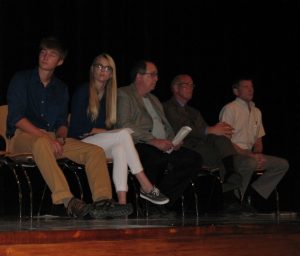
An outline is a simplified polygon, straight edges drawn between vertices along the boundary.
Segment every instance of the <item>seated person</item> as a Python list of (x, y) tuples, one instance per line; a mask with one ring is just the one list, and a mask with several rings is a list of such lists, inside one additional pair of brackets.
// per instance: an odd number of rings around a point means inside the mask
[(71, 118), (69, 132), (70, 137), (80, 138), (85, 142), (99, 146), (103, 148), (107, 157), (113, 159), (113, 169), (112, 174), (118, 198), (119, 204), (126, 204), (127, 181), (128, 171), (128, 166), (139, 182), (141, 189), (141, 197), (155, 204), (164, 204), (168, 203), (169, 199), (161, 193), (156, 187), (152, 185), (145, 174), (141, 163), (130, 134), (127, 129), (111, 130), (116, 122), (116, 110), (117, 90), (116, 69), (114, 61), (110, 55), (103, 53), (95, 58), (90, 68), (90, 78), (89, 82), (84, 84), (76, 90), (73, 96), (72, 101)]
[[(89, 216), (93, 218), (116, 217), (130, 214), (133, 210), (126, 206), (112, 203), (112, 195), (110, 179), (107, 167), (105, 154), (102, 148), (67, 137), (68, 93), (68, 89), (66, 85), (54, 75), (55, 68), (62, 65), (66, 56), (66, 51), (61, 44), (56, 38), (51, 37), (42, 39), (40, 45), (40, 49), (37, 68), (16, 73), (10, 82), (7, 95), (8, 107), (7, 130), (7, 136), (10, 140), (9, 150), (13, 153), (32, 153), (37, 166), (40, 171), (52, 194), (52, 201), (56, 208), (65, 208), (68, 214), (75, 217), (84, 217)], [(88, 180), (94, 203), (90, 205), (81, 200), (74, 197), (69, 188), (68, 183), (62, 171), (59, 167), (56, 160), (64, 157), (68, 158), (77, 163), (85, 165)]]
[(251, 184), (252, 193), (258, 193), (262, 198), (267, 199), (288, 170), (289, 165), (286, 159), (263, 154), (263, 143), (262, 139), (265, 134), (265, 131), (263, 125), (261, 112), (255, 105), (253, 101), (254, 91), (252, 79), (242, 78), (235, 83), (232, 88), (236, 99), (223, 107), (220, 113), (220, 121), (230, 124), (233, 128), (233, 133), (231, 139), (235, 148), (239, 154), (239, 162), (244, 162), (243, 166), (243, 170), (240, 170), (244, 180), (250, 182), (250, 179), (244, 177), (250, 177), (255, 170), (264, 170), (264, 174)]
[[(171, 209), (176, 201), (180, 198), (192, 179), (196, 176), (202, 164), (202, 160), (199, 154), (184, 147), (178, 146), (174, 148), (172, 141), (174, 134), (172, 129), (164, 113), (163, 108), (160, 102), (151, 92), (155, 87), (158, 80), (158, 73), (156, 65), (152, 62), (143, 60), (136, 63), (132, 69), (131, 73), (132, 83), (128, 86), (118, 88), (117, 123), (119, 128), (131, 128), (134, 132), (132, 136), (144, 167), (145, 172), (150, 181), (158, 186), (162, 192), (168, 196), (170, 200), (166, 208)], [(170, 154), (167, 151), (174, 149)], [(164, 173), (167, 168), (168, 172)]]
[(225, 208), (230, 205), (233, 211), (233, 205), (236, 206), (235, 210), (240, 207), (238, 203), (240, 199), (233, 196), (233, 190), (240, 188), (242, 180), (234, 163), (234, 158), (236, 152), (229, 138), (231, 137), (233, 131), (232, 127), (224, 122), (217, 123), (213, 126), (208, 126), (201, 114), (198, 110), (186, 104), (192, 99), (192, 98), (195, 85), (191, 77), (186, 74), (179, 74), (171, 81), (172, 98), (163, 104), (165, 113), (175, 132), (179, 131), (181, 127), (188, 126), (193, 129), (185, 139), (183, 145), (187, 148), (201, 154), (204, 166), (220, 168), (222, 177), (224, 181), (223, 186), (223, 191), (228, 193), (224, 193)]

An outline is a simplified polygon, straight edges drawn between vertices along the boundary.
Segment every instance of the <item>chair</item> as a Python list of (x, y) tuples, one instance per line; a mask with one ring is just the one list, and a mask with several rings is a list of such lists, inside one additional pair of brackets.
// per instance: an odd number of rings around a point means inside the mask
[[(0, 160), (0, 167), (7, 167), (13, 173), (18, 189), (19, 218), (22, 218), (23, 214), (23, 207), (25, 210), (28, 206), (24, 205), (24, 201), (25, 195), (29, 198), (29, 215), (32, 219), (34, 210), (33, 190), (32, 183), (28, 170), (37, 168), (31, 153), (13, 154), (8, 151), (8, 147), (9, 141), (6, 136), (6, 122), (8, 110), (8, 106), (3, 104), (0, 108), (0, 134), (5, 140), (6, 147), (4, 151), (1, 151)], [(83, 191), (81, 182), (78, 175), (78, 171), (82, 170), (83, 166), (75, 163), (68, 159), (64, 158), (58, 160), (58, 163), (62, 169), (67, 169), (72, 171), (68, 172), (75, 177), (76, 184), (78, 188), (79, 192), (79, 197), (83, 199)], [(44, 182), (44, 186), (42, 196), (39, 202), (39, 206), (37, 211), (37, 215), (40, 215), (42, 206), (44, 202), (45, 194), (47, 190), (47, 186), (42, 178), (40, 179)], [(39, 171), (38, 174), (32, 172), (32, 175), (40, 175)]]
[[(197, 190), (196, 178), (197, 179), (205, 177), (212, 177), (213, 179), (213, 184), (209, 192), (209, 196), (207, 202), (208, 202), (206, 206), (203, 211), (206, 212), (209, 210), (213, 194), (215, 190), (216, 184), (222, 184), (223, 182), (220, 176), (220, 169), (216, 167), (211, 167), (203, 166), (199, 171), (198, 175), (195, 179), (190, 181), (190, 188), (191, 188), (194, 201), (194, 206), (196, 217), (200, 216), (199, 215), (199, 193)], [(182, 217), (186, 216), (185, 215), (185, 195), (182, 195), (181, 200), (181, 205)]]
[(18, 190), (19, 215), (20, 219), (22, 216), (22, 211), (24, 195), (23, 190), (24, 192), (24, 186), (28, 185), (27, 186), (29, 191), (29, 200), (30, 204), (29, 206), (30, 218), (33, 214), (32, 191), (32, 187), (30, 179), (27, 173), (26, 168), (32, 168), (36, 167), (32, 159), (32, 154), (11, 154), (7, 151), (9, 142), (6, 136), (6, 122), (8, 107), (7, 105), (2, 105), (0, 108), (0, 134), (5, 141), (5, 150), (1, 152), (1, 159), (0, 157), (1, 167), (5, 166), (9, 168), (12, 172), (15, 178), (17, 184)]
[[(90, 191), (86, 189), (85, 183), (81, 175), (85, 175), (84, 169), (84, 165), (78, 164), (69, 159), (65, 158), (62, 158), (57, 160), (57, 162), (60, 167), (66, 176), (67, 179), (71, 190), (75, 195), (76, 197), (81, 199), (82, 201), (86, 197), (90, 197)], [(46, 183), (44, 182), (43, 190), (42, 192), (37, 211), (37, 216), (41, 216), (43, 211), (44, 212), (48, 210), (44, 210), (46, 202), (45, 201), (47, 195), (47, 191), (50, 195), (50, 191)]]
[[(280, 206), (279, 193), (277, 188), (276, 186), (274, 190), (275, 196), (275, 211), (276, 215), (280, 216)], [(265, 170), (263, 169), (258, 169), (253, 172), (252, 179), (251, 179), (252, 181), (258, 178), (264, 174)], [(248, 204), (251, 205), (253, 204), (253, 202), (251, 194), (248, 194), (246, 198)]]
[[(187, 196), (186, 197), (186, 192), (191, 189), (193, 200), (193, 206), (195, 210), (195, 214), (197, 218), (199, 215), (199, 195), (197, 183), (197, 179), (204, 177), (212, 177), (214, 181), (209, 193), (208, 202), (208, 203), (205, 208), (204, 211), (205, 212), (209, 209), (211, 200), (214, 192), (216, 184), (222, 184), (223, 182), (221, 178), (219, 173), (220, 169), (218, 168), (204, 166), (202, 167), (201, 167), (198, 174), (196, 178), (192, 180), (190, 180), (189, 186), (181, 197), (180, 205), (179, 205), (181, 212), (182, 217), (185, 217), (186, 211), (186, 204), (189, 202), (186, 202)], [(141, 215), (144, 216), (148, 217), (149, 215), (149, 202), (145, 200), (145, 214), (141, 209)], [(165, 170), (165, 176), (168, 172), (168, 169)]]

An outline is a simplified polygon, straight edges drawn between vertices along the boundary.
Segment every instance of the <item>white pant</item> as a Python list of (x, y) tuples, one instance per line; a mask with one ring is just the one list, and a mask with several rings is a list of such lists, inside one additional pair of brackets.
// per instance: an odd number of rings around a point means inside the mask
[(113, 177), (113, 181), (115, 185), (116, 191), (127, 191), (128, 189), (127, 185), (128, 167), (129, 165), (130, 170), (134, 175), (142, 171), (143, 169), (142, 165), (128, 129), (117, 129), (119, 130), (114, 130), (96, 134), (85, 138), (81, 141), (99, 146), (104, 150), (107, 158), (113, 159), (113, 171), (112, 175)]

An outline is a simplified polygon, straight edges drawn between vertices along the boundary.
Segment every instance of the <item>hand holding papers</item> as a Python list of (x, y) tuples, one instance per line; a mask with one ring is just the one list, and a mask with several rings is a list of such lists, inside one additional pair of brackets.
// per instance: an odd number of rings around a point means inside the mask
[[(176, 135), (172, 141), (173, 145), (176, 146), (180, 143), (181, 143), (184, 138), (190, 133), (192, 129), (188, 126), (185, 126), (181, 128)], [(171, 153), (173, 151), (173, 147), (172, 149), (168, 150), (167, 153)]]

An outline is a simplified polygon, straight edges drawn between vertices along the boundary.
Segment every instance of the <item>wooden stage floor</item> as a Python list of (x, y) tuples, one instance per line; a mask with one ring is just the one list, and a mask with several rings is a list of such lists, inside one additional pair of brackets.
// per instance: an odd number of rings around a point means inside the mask
[(198, 217), (184, 217), (154, 219), (150, 218), (128, 218), (104, 220), (83, 220), (67, 218), (57, 218), (46, 216), (20, 219), (11, 217), (0, 217), (0, 256), (5, 255), (25, 256), (30, 255), (82, 256), (109, 255), (125, 256), (146, 255), (192, 255), (196, 256), (201, 255), (209, 256), (220, 255), (252, 255), (259, 256), (282, 255), (289, 256), (300, 255), (300, 215), (293, 212), (282, 212), (279, 216), (274, 214), (258, 214), (254, 216), (228, 215), (206, 215)]

